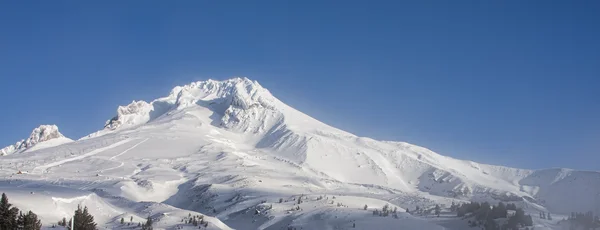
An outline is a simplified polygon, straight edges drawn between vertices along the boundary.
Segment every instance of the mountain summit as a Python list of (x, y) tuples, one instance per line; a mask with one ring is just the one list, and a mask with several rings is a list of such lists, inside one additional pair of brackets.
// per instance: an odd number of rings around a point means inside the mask
[[(57, 145), (65, 143), (72, 141), (71, 139), (67, 138), (59, 132), (57, 125), (41, 125), (33, 130), (28, 138), (17, 142), (13, 145), (8, 146), (0, 150), (0, 155), (6, 155), (14, 153), (21, 152), (28, 150), (32, 150), (36, 145), (35, 149), (40, 149), (44, 147), (40, 146), (37, 146), (40, 143), (45, 142), (46, 147), (53, 145)], [(53, 143), (47, 143), (51, 141)]]

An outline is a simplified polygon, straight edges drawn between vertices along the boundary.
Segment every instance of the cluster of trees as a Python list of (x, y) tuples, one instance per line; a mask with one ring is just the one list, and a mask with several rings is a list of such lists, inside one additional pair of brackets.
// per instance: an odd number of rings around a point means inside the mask
[(141, 224), (141, 229), (144, 230), (153, 230), (152, 224), (153, 224), (152, 218), (149, 216), (148, 216), (146, 221), (142, 226)]
[(12, 206), (8, 201), (7, 195), (3, 193), (0, 202), (0, 229), (6, 229), (29, 230), (40, 230), (42, 225), (36, 214), (30, 211), (24, 214), (17, 208)]
[(552, 220), (552, 217), (550, 213), (542, 212), (539, 213), (541, 219), (545, 219)]
[(600, 218), (599, 216), (595, 216), (594, 217), (593, 212), (582, 213), (572, 212), (568, 219), (572, 228), (582, 227), (584, 229), (595, 229), (600, 228)]
[(190, 212), (188, 215), (189, 220), (182, 220), (182, 222), (184, 222), (187, 224), (191, 224), (194, 226), (202, 226), (206, 227), (208, 226), (208, 222), (206, 221), (204, 221), (204, 216), (202, 215), (196, 215), (192, 216)]
[(58, 222), (58, 225), (70, 229), (72, 224), (74, 228), (74, 229), (81, 230), (95, 230), (97, 226), (97, 225), (94, 221), (94, 217), (88, 212), (88, 208), (86, 207), (82, 208), (79, 204), (77, 210), (75, 210), (74, 217), (67, 222), (65, 218)]
[[(381, 211), (377, 209), (376, 208), (373, 212), (373, 215), (378, 216), (388, 217), (391, 213), (395, 218), (399, 218), (397, 216), (397, 207), (394, 207), (394, 209), (391, 209), (389, 205), (387, 204), (385, 205), (384, 205)], [(366, 211), (367, 206), (366, 204), (364, 208)]]
[[(524, 209), (517, 208), (515, 204), (505, 204), (501, 202), (494, 206), (487, 202), (482, 203), (476, 202), (470, 202), (472, 203), (459, 204), (461, 205), (452, 204), (451, 209), (452, 211), (456, 211), (459, 217), (467, 216), (468, 213), (470, 217), (474, 217), (476, 221), (471, 222), (471, 226), (474, 227), (478, 225), (483, 226), (485, 230), (508, 229), (516, 229), (520, 227), (533, 225), (533, 221), (531, 215), (525, 215)], [(501, 226), (495, 220), (501, 218), (508, 218), (506, 223)], [(509, 216), (507, 212), (510, 210), (514, 211), (514, 215)]]

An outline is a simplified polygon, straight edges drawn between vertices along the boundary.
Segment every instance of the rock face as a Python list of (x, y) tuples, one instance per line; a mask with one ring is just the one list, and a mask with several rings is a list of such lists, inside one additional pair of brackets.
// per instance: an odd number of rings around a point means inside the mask
[(0, 150), (0, 155), (6, 155), (15, 153), (22, 152), (33, 147), (34, 146), (39, 143), (57, 139), (63, 139), (60, 141), (65, 142), (64, 139), (70, 140), (60, 133), (56, 125), (41, 125), (33, 130), (29, 137), (29, 138), (22, 140), (17, 142), (13, 145), (8, 146)]

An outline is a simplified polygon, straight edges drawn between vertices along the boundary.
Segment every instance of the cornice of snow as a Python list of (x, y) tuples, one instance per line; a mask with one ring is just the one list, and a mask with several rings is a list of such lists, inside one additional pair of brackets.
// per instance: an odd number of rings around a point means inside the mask
[(24, 151), (33, 147), (37, 144), (43, 142), (60, 139), (60, 143), (70, 142), (72, 140), (66, 137), (60, 133), (58, 127), (55, 125), (41, 125), (33, 130), (28, 138), (17, 142), (13, 145), (10, 145), (0, 150), (0, 155), (6, 155), (18, 152)]

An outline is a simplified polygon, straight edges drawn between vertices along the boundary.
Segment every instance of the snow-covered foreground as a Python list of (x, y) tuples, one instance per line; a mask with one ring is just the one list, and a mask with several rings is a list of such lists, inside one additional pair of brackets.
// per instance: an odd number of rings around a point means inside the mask
[[(194, 228), (181, 221), (191, 215), (204, 215), (210, 229), (332, 229), (465, 229), (465, 221), (449, 217), (436, 218), (410, 215), (404, 210), (475, 200), (514, 202), (536, 217), (539, 211), (551, 212), (558, 216), (575, 211), (595, 210), (600, 192), (600, 173), (562, 169), (528, 170), (481, 164), (445, 157), (424, 148), (406, 143), (378, 141), (353, 135), (326, 125), (284, 104), (255, 82), (237, 78), (231, 80), (197, 82), (173, 89), (169, 96), (150, 102), (139, 101), (119, 108), (116, 116), (107, 122), (104, 129), (74, 142), (45, 140), (43, 148), (35, 149), (35, 144), (27, 149), (0, 157), (0, 192), (6, 192), (11, 202), (21, 209), (32, 210), (41, 216), (44, 224), (50, 225), (67, 216), (80, 204), (87, 205), (101, 227), (115, 229), (132, 227), (118, 223), (123, 216), (127, 223), (132, 216), (136, 225), (148, 216), (154, 217), (157, 229)], [(398, 218), (373, 216), (372, 211), (387, 204), (398, 209)], [(558, 228), (555, 222), (536, 219), (537, 228)]]

